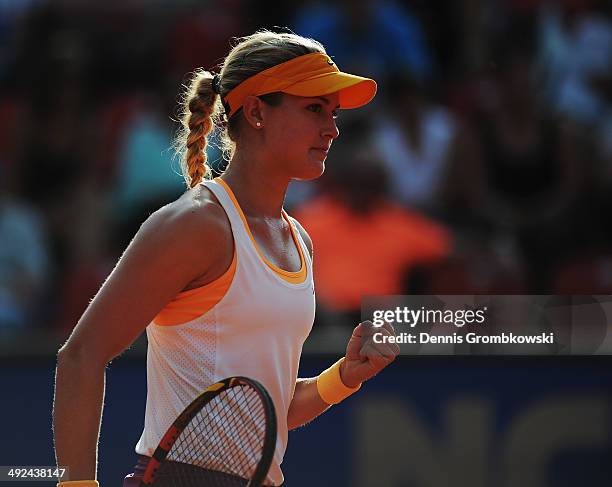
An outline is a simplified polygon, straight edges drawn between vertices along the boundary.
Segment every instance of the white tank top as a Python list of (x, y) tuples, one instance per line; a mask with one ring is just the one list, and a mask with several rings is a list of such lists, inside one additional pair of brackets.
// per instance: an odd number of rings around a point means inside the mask
[[(230, 195), (223, 185), (215, 181), (204, 181), (204, 185), (213, 192), (227, 213), (232, 229), (237, 261), (233, 280), (224, 297), (212, 308), (200, 317), (179, 325), (161, 326), (151, 323), (146, 330), (148, 341), (147, 366), (147, 396), (144, 429), (135, 449), (138, 454), (151, 456), (166, 430), (187, 405), (206, 387), (226, 377), (240, 375), (256, 379), (263, 384), (273, 399), (277, 416), (278, 434), (274, 456), (266, 483), (279, 486), (284, 480), (280, 466), (286, 449), (288, 437), (287, 412), (294, 393), (302, 347), (312, 327), (315, 309), (312, 264), (308, 250), (297, 229), (293, 229), (302, 251), (306, 267), (306, 279), (297, 285), (287, 282), (266, 264), (254, 246), (251, 235)], [(247, 445), (237, 446), (246, 449)]]

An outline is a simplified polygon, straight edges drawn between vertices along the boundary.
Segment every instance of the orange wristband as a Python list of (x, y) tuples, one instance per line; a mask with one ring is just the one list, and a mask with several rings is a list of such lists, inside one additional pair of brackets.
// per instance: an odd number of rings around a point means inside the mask
[(321, 373), (317, 379), (317, 389), (322, 400), (328, 404), (337, 404), (361, 388), (361, 384), (354, 388), (347, 387), (341, 380), (340, 371), (340, 367), (345, 358), (343, 357), (330, 367)]

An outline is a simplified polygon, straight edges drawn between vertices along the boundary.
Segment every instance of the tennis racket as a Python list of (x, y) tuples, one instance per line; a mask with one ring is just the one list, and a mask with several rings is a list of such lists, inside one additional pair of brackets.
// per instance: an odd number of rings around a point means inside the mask
[(225, 379), (210, 386), (188, 405), (165, 433), (147, 466), (139, 487), (260, 487), (267, 475), (274, 453), (277, 435), (276, 415), (273, 403), (266, 389), (258, 382), (252, 379), (237, 376)]

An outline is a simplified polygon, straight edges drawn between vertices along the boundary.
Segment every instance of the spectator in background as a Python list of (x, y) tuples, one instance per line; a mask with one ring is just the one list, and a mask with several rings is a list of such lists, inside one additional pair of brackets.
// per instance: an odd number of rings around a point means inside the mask
[(587, 229), (591, 234), (606, 234), (607, 248), (612, 242), (612, 232), (608, 231), (607, 215), (612, 207), (612, 126), (612, 3), (604, 0), (584, 0), (580, 2), (566, 0), (558, 3), (547, 3), (541, 12), (540, 21), (539, 57), (540, 75), (545, 84), (547, 96), (555, 111), (577, 122), (588, 134), (592, 151), (581, 152), (588, 163), (587, 169), (590, 173), (593, 183), (588, 195), (590, 200), (589, 217), (593, 221), (591, 225), (597, 232)]
[(95, 176), (92, 172), (91, 156), (96, 150), (95, 112), (92, 108), (86, 79), (87, 49), (79, 43), (79, 36), (66, 32), (54, 34), (40, 54), (37, 77), (24, 80), (24, 98), (27, 102), (24, 112), (24, 127), (18, 135), (11, 172), (15, 197), (19, 201), (27, 201), (30, 208), (16, 207), (5, 201), (4, 230), (12, 235), (6, 237), (5, 250), (24, 253), (20, 256), (12, 255), (15, 262), (12, 272), (24, 271), (23, 282), (13, 284), (15, 290), (21, 289), (21, 304), (28, 313), (22, 317), (32, 326), (36, 319), (44, 315), (44, 323), (49, 329), (53, 326), (58, 307), (60, 290), (71, 269), (73, 256), (73, 240), (78, 239), (82, 229), (74, 218), (76, 211), (81, 208), (81, 195), (95, 196)]
[(610, 116), (610, 93), (612, 89), (612, 24), (610, 3), (602, 1), (579, 2), (566, 2), (546, 4), (541, 13), (539, 61), (548, 96), (556, 109), (580, 122), (604, 127)]
[(49, 269), (52, 273), (45, 286), (31, 302), (38, 303), (38, 313), (44, 315), (44, 324), (51, 330), (62, 333), (62, 328), (73, 325), (75, 317), (80, 315), (99, 287), (106, 273), (103, 268), (105, 239), (111, 228), (108, 224), (108, 197), (100, 182), (100, 168), (94, 163), (99, 145), (103, 145), (100, 135), (96, 100), (91, 97), (91, 86), (88, 76), (90, 67), (88, 46), (78, 32), (65, 30), (53, 31), (48, 47), (41, 51), (37, 77), (27, 80), (26, 97), (29, 105), (25, 115), (27, 129), (22, 132), (13, 172), (17, 194), (36, 208), (47, 238), (43, 252), (53, 264)]
[(421, 82), (431, 77), (433, 71), (432, 60), (419, 19), (403, 5), (390, 1), (377, 2), (372, 0), (343, 0), (337, 4), (310, 2), (297, 12), (293, 25), (294, 29), (298, 34), (319, 39), (334, 55), (338, 62), (360, 72), (372, 73), (376, 77), (382, 78), (391, 70), (405, 70)]
[[(317, 299), (321, 310), (316, 317), (322, 325), (348, 323), (359, 315), (362, 297), (366, 295), (401, 294), (405, 292), (406, 275), (417, 265), (445, 258), (450, 254), (452, 244), (449, 232), (423, 215), (405, 208), (393, 202), (388, 192), (388, 177), (377, 153), (365, 147), (368, 132), (344, 133), (346, 141), (337, 149), (328, 165), (321, 194), (296, 210), (296, 215), (316, 243), (314, 271), (317, 284)], [(356, 140), (360, 140), (359, 149), (349, 148)]]
[(382, 160), (387, 168), (390, 176), (392, 195), (407, 207), (417, 208), (423, 211), (438, 213), (442, 204), (442, 194), (447, 183), (450, 162), (455, 151), (457, 132), (457, 124), (452, 114), (444, 107), (430, 102), (425, 95), (422, 85), (409, 75), (399, 74), (389, 76), (386, 91), (387, 95), (385, 109), (375, 126), (375, 141)]
[(567, 222), (583, 184), (584, 168), (578, 168), (577, 138), (573, 125), (550, 116), (535, 91), (532, 60), (525, 53), (509, 48), (499, 56), (504, 62), (492, 84), (490, 93), (477, 120), (477, 130), (480, 135), (481, 157), (474, 187), (482, 192), (480, 213), (488, 222), (493, 232), (511, 232), (525, 263), (532, 293), (549, 291), (551, 267), (571, 243), (572, 227)]
[[(11, 196), (7, 189), (8, 178), (5, 171), (0, 173), (0, 331), (30, 328), (34, 325), (43, 290), (49, 279), (50, 264), (45, 233), (40, 215), (36, 210)], [(4, 165), (0, 164), (0, 170)]]
[(129, 119), (124, 122), (119, 146), (117, 174), (112, 198), (116, 221), (120, 224), (116, 248), (122, 248), (127, 244), (140, 225), (141, 221), (157, 208), (171, 201), (181, 194), (183, 187), (178, 165), (178, 161), (174, 161), (174, 154), (170, 146), (172, 134), (169, 117), (160, 101), (161, 98), (153, 93), (140, 92), (133, 95), (130, 103), (131, 107)]

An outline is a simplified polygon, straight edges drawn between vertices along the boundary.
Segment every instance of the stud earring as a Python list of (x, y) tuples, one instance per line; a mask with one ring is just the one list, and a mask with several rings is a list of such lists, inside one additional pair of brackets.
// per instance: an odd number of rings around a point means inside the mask
[(262, 125), (262, 123), (258, 121), (257, 123), (256, 121), (256, 125), (259, 129)]

